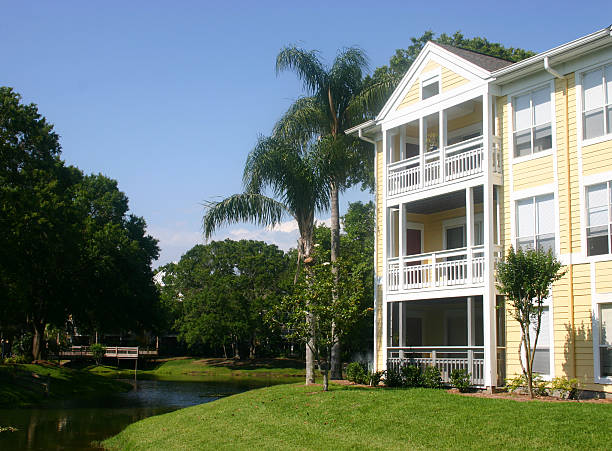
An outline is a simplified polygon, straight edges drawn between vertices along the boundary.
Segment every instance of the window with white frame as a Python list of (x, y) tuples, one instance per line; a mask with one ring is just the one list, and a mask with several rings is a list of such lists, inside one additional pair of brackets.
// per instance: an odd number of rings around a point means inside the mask
[(545, 251), (551, 250), (555, 252), (555, 220), (554, 197), (552, 194), (549, 194), (522, 199), (516, 202), (516, 247), (524, 250), (529, 249), (541, 249)]
[(612, 377), (612, 303), (599, 304), (599, 341), (600, 363), (600, 377)]
[(513, 99), (514, 120), (513, 124), (514, 130), (514, 157), (520, 157), (551, 149), (552, 147), (552, 110), (550, 89), (547, 85), (547, 87), (528, 92)]
[[(540, 325), (540, 329), (534, 352), (533, 367), (533, 372), (542, 375), (550, 375), (551, 371), (550, 334), (551, 336), (550, 321), (550, 312), (549, 307), (543, 307)], [(530, 325), (530, 338), (532, 346), (531, 347), (533, 352), (533, 343), (535, 342), (536, 330), (536, 325), (533, 321)]]
[(611, 182), (606, 182), (590, 186), (586, 188), (587, 212), (587, 228), (586, 232), (587, 242), (587, 256), (609, 254), (612, 247), (610, 242), (611, 238), (612, 219), (611, 206), (612, 193)]
[(440, 90), (440, 79), (437, 75), (430, 78), (423, 80), (421, 86), (421, 91), (422, 97), (421, 95), (422, 100), (432, 97), (439, 94)]
[(582, 113), (583, 139), (590, 139), (612, 133), (612, 64), (582, 74), (582, 101), (583, 109)]

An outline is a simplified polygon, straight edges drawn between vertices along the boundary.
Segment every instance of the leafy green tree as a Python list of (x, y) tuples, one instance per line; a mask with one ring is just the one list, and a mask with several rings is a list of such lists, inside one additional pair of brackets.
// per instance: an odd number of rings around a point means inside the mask
[[(248, 156), (243, 175), (244, 193), (233, 195), (219, 202), (209, 202), (203, 220), (204, 234), (208, 239), (221, 224), (245, 221), (253, 222), (262, 226), (274, 226), (287, 216), (296, 220), (299, 229), (298, 250), (298, 270), (305, 263), (309, 263), (312, 250), (315, 213), (326, 209), (329, 203), (326, 183), (317, 165), (313, 152), (304, 151), (299, 142), (288, 137), (276, 137), (260, 138), (256, 147)], [(306, 383), (314, 383), (314, 370), (307, 352)], [(263, 193), (267, 190), (271, 191), (272, 197)]]
[(75, 301), (73, 274), (78, 265), (80, 252), (78, 228), (82, 218), (73, 202), (74, 190), (81, 173), (75, 169), (66, 167), (59, 158), (60, 150), (59, 138), (52, 126), (40, 115), (35, 104), (25, 105), (21, 103), (21, 97), (10, 88), (0, 87), (0, 249), (0, 285), (2, 310), (12, 322), (26, 323), (33, 333), (32, 355), (34, 359), (42, 358), (45, 324), (61, 325)]
[(143, 218), (129, 214), (128, 197), (119, 190), (116, 181), (99, 174), (84, 176), (78, 184), (74, 201), (83, 215), (81, 232), (82, 236), (81, 262), (75, 283), (86, 298), (86, 302), (79, 302), (71, 312), (80, 330), (103, 332), (107, 331), (156, 329), (160, 320), (159, 296), (153, 281), (152, 263), (159, 255), (158, 241), (146, 233), (146, 224)]
[[(561, 268), (561, 264), (550, 251), (546, 253), (540, 249), (524, 251), (520, 249), (516, 252), (511, 247), (504, 260), (497, 265), (497, 286), (499, 291), (506, 296), (511, 315), (519, 323), (521, 330), (521, 338), (518, 350), (523, 374), (526, 379), (530, 397), (533, 398), (533, 363), (538, 339), (540, 331), (542, 314), (545, 300), (549, 295), (553, 283), (561, 278), (566, 273)], [(532, 326), (535, 331), (535, 336), (531, 336)]]
[(227, 348), (231, 346), (233, 358), (240, 358), (240, 350), (245, 343), (250, 358), (255, 358), (257, 346), (271, 337), (269, 328), (263, 321), (263, 314), (274, 305), (286, 291), (288, 268), (288, 261), (283, 252), (275, 246), (257, 241), (244, 240), (238, 241), (226, 240), (203, 245), (198, 245), (187, 252), (164, 279), (162, 297), (174, 298), (174, 302), (181, 305), (175, 324), (181, 338), (192, 350), (203, 347), (223, 349), (224, 355), (228, 357)]
[(39, 114), (36, 105), (22, 105), (20, 96), (11, 89), (2, 87), (0, 91), (0, 249), (0, 298), (1, 328), (15, 331), (26, 325), (32, 332), (32, 357), (37, 360), (43, 356), (44, 332), (48, 324), (62, 330), (70, 315), (86, 328), (91, 323), (96, 329), (102, 325), (131, 328), (151, 324), (149, 313), (155, 311), (157, 295), (151, 279), (151, 261), (157, 257), (157, 242), (145, 233), (146, 225), (142, 218), (127, 215), (127, 197), (118, 191), (116, 182), (103, 176), (84, 176), (78, 168), (66, 166), (60, 158), (61, 149), (58, 136), (51, 125)]
[(313, 261), (309, 266), (310, 270), (301, 272), (293, 293), (283, 298), (282, 302), (271, 309), (267, 316), (268, 322), (277, 327), (286, 334), (287, 338), (296, 339), (304, 343), (310, 348), (323, 376), (323, 390), (327, 392), (332, 349), (366, 312), (361, 308), (359, 300), (361, 294), (363, 277), (361, 273), (362, 268), (346, 264), (341, 258), (337, 262), (338, 277), (333, 273), (329, 260), (329, 252), (316, 244), (316, 248), (313, 254)]

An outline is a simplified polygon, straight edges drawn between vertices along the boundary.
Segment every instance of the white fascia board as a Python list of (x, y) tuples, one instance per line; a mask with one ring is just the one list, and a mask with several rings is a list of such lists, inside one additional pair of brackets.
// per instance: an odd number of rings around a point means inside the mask
[(510, 66), (503, 68), (491, 73), (491, 76), (495, 78), (497, 83), (503, 84), (524, 76), (534, 71), (543, 70), (543, 64), (544, 58), (548, 57), (551, 65), (557, 64), (566, 60), (597, 49), (602, 46), (612, 44), (612, 26), (611, 26), (574, 40), (533, 56), (522, 61), (515, 63)]
[(381, 111), (376, 118), (377, 122), (381, 122), (387, 119), (393, 108), (401, 99), (407, 88), (410, 88), (415, 81), (414, 78), (431, 54), (432, 60), (445, 67), (472, 81), (482, 80), (485, 81), (491, 79), (491, 73), (430, 41), (424, 47), (385, 104)]
[(346, 130), (345, 131), (344, 133), (348, 135), (354, 134), (359, 132), (359, 130), (364, 130), (369, 127), (377, 124), (375, 120), (369, 120), (365, 122), (364, 122)]

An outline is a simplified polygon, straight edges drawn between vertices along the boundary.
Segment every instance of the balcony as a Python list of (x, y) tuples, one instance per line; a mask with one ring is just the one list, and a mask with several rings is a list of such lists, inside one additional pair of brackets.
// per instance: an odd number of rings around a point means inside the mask
[[(424, 163), (422, 167), (420, 155), (397, 162), (388, 165), (388, 195), (392, 196), (415, 191), (471, 177), (484, 172), (484, 156), (483, 137), (479, 136), (444, 148), (442, 151), (438, 150), (427, 152), (424, 156)], [(491, 148), (491, 161), (493, 172), (501, 174), (501, 146), (495, 140)], [(441, 152), (445, 153), (441, 159)]]
[(436, 347), (416, 346), (409, 347), (388, 347), (387, 369), (398, 370), (403, 366), (410, 365), (415, 365), (423, 369), (428, 366), (435, 366), (440, 372), (442, 381), (447, 384), (450, 383), (450, 376), (453, 370), (460, 369), (465, 370), (470, 374), (472, 385), (479, 386), (484, 385), (484, 346), (440, 346)]
[(474, 247), (414, 255), (401, 258), (388, 258), (387, 287), (388, 292), (444, 288), (462, 286), (480, 286), (484, 283), (485, 265), (483, 246), (472, 246)]

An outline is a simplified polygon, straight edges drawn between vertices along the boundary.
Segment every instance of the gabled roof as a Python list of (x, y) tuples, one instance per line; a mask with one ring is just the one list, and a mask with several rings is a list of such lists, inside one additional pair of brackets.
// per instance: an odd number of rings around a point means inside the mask
[(478, 52), (449, 45), (432, 42), (434, 44), (484, 69), (490, 72), (501, 69), (510, 65), (514, 62), (483, 54)]

